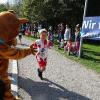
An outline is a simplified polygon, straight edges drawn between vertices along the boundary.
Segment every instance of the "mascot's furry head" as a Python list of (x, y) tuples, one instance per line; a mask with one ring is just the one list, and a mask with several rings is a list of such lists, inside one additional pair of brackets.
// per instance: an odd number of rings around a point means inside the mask
[(10, 41), (16, 37), (18, 35), (19, 31), (19, 26), (24, 23), (28, 22), (28, 20), (24, 18), (17, 18), (16, 15), (11, 12), (7, 11), (3, 12), (1, 12), (0, 15), (0, 44), (4, 44), (6, 42)]

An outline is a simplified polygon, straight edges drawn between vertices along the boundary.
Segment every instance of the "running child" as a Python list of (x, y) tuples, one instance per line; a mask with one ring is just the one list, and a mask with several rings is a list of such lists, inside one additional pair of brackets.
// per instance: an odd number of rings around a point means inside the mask
[(30, 46), (33, 47), (35, 49), (37, 49), (36, 58), (37, 61), (39, 66), (37, 70), (38, 72), (38, 76), (39, 76), (41, 80), (43, 80), (43, 76), (42, 75), (46, 68), (47, 62), (47, 57), (48, 53), (47, 55), (48, 49), (49, 48), (51, 48), (51, 43), (46, 39), (47, 35), (47, 30), (45, 29), (41, 29), (39, 32), (40, 35), (40, 39), (38, 39), (33, 43), (34, 44)]

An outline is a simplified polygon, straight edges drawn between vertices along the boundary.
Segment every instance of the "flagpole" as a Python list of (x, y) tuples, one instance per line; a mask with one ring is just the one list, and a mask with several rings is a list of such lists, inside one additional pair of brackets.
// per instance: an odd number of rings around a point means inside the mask
[[(80, 43), (79, 54), (79, 58), (83, 57), (82, 56), (82, 49), (83, 41), (83, 37), (80, 38)], [(86, 17), (87, 10), (88, 0), (85, 0), (85, 5), (84, 9), (83, 20), (84, 20), (85, 15)]]

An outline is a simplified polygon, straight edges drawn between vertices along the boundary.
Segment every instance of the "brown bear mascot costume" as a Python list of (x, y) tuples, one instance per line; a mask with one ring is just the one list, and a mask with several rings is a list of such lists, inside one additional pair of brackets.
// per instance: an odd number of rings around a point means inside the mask
[(15, 14), (11, 13), (13, 12), (5, 11), (7, 12), (1, 12), (0, 15), (0, 80), (2, 80), (5, 85), (5, 91), (4, 95), (3, 100), (18, 100), (12, 95), (11, 90), (11, 81), (9, 80), (8, 73), (7, 74), (8, 69), (9, 59), (15, 59), (15, 60), (23, 58), (31, 54), (34, 54), (35, 50), (31, 49), (32, 48), (24, 49), (18, 49), (14, 47), (12, 49), (11, 45), (13, 45), (13, 42), (17, 35), (18, 35), (19, 31), (19, 27), (22, 23), (26, 23), (27, 21), (27, 20), (23, 18), (18, 19)]

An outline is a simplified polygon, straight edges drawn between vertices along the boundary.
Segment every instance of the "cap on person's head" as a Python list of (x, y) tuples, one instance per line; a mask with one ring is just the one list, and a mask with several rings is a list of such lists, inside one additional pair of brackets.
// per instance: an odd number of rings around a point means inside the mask
[(42, 32), (46, 32), (47, 34), (47, 30), (45, 29), (41, 29), (39, 32), (40, 35)]
[(19, 28), (21, 24), (26, 23), (28, 20), (24, 18), (19, 18), (19, 19), (16, 17), (17, 16), (12, 13), (8, 11), (3, 11), (5, 12), (1, 12), (0, 15), (0, 43), (2, 43), (2, 44), (9, 41), (13, 39), (17, 36), (19, 32)]
[(8, 10), (8, 12), (10, 12), (16, 15), (16, 12), (13, 10)]

